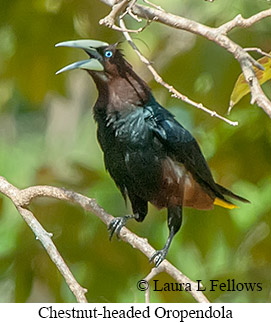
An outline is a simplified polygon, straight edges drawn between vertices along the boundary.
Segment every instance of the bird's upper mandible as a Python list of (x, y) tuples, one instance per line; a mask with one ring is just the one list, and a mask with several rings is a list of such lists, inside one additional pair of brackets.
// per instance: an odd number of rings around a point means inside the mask
[(89, 59), (84, 60), (76, 62), (64, 67), (55, 73), (58, 74), (69, 70), (78, 69), (82, 69), (86, 70), (90, 72), (106, 72), (114, 74), (114, 68), (115, 70), (117, 65), (121, 65), (122, 54), (120, 52), (117, 48), (117, 44), (109, 44), (105, 42), (97, 40), (90, 40), (84, 39), (80, 40), (76, 40), (60, 42), (55, 45), (57, 47), (67, 47), (78, 48), (82, 49), (89, 55)]

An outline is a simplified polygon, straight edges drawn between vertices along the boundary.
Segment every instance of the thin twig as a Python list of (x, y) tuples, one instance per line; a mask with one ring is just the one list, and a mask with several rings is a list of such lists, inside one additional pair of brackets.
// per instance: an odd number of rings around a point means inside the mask
[(47, 232), (46, 231), (37, 220), (31, 211), (27, 209), (25, 202), (30, 199), (27, 198), (28, 194), (28, 190), (20, 190), (11, 184), (4, 178), (0, 176), (0, 192), (9, 198), (13, 203), (25, 221), (34, 233), (37, 240), (41, 242), (51, 259), (55, 264), (65, 280), (70, 289), (76, 298), (78, 302), (83, 303), (87, 302), (85, 295), (87, 291), (85, 288), (81, 287), (74, 277), (64, 260), (61, 256), (51, 239), (52, 234)]
[[(152, 74), (156, 82), (160, 84), (166, 88), (172, 95), (172, 96), (182, 100), (183, 101), (207, 113), (213, 117), (216, 117), (224, 121), (232, 126), (237, 126), (239, 122), (235, 121), (232, 121), (220, 115), (216, 112), (204, 107), (202, 103), (197, 103), (182, 94), (178, 91), (172, 86), (165, 82), (151, 64), (149, 60), (143, 55), (133, 41), (131, 37), (128, 32), (124, 31), (123, 32), (124, 36), (128, 42), (134, 50), (140, 59), (147, 67)], [(126, 29), (125, 26), (124, 22), (121, 18), (120, 20), (120, 24), (121, 28)]]
[[(72, 291), (76, 296), (77, 300), (82, 302), (86, 300), (84, 294), (87, 291), (79, 285), (73, 277), (61, 256), (60, 256), (51, 240), (50, 234), (45, 231), (33, 215), (28, 218), (23, 214), (26, 212), (31, 212), (26, 208), (31, 202), (34, 199), (38, 197), (48, 197), (71, 202), (80, 206), (85, 210), (94, 214), (98, 217), (108, 226), (114, 217), (106, 212), (105, 210), (96, 203), (95, 199), (89, 198), (81, 194), (61, 188), (49, 186), (34, 186), (20, 190), (13, 186), (4, 178), (0, 176), (0, 192), (10, 198), (34, 233), (36, 237), (40, 240), (53, 261), (65, 278), (67, 283)], [(125, 227), (123, 227), (120, 233), (120, 238), (124, 241), (128, 243), (134, 248), (140, 250), (149, 259), (155, 251), (153, 247), (148, 243), (147, 239), (142, 238), (133, 233)], [(187, 283), (194, 287), (196, 283), (191, 280), (169, 262), (165, 260), (159, 265), (159, 271), (164, 272), (171, 276), (178, 282)], [(202, 292), (193, 288), (189, 292), (197, 302), (208, 302), (208, 300)], [(69, 273), (68, 277), (65, 273)], [(51, 249), (53, 249), (53, 255)]]
[(135, 30), (131, 29), (124, 29), (114, 24), (110, 26), (110, 28), (116, 31), (123, 32), (135, 33), (139, 33), (143, 31), (146, 28), (147, 24), (143, 27), (141, 27)]
[(252, 51), (254, 51), (264, 56), (266, 56), (270, 58), (271, 58), (271, 57), (270, 53), (268, 53), (259, 48), (255, 47), (251, 47), (249, 48), (245, 48), (243, 49), (247, 52)]
[(136, 0), (131, 0), (125, 11), (119, 16), (121, 19), (125, 17), (128, 14), (138, 22), (140, 22), (143, 20), (137, 17), (137, 16), (133, 14), (132, 9), (135, 4), (138, 1)]
[(162, 7), (157, 5), (153, 3), (148, 0), (143, 0), (145, 3), (155, 8), (156, 9), (161, 11), (165, 11)]
[(112, 26), (114, 26), (117, 16), (125, 9), (128, 4), (128, 2), (131, 0), (123, 0), (121, 1), (117, 1), (112, 4), (112, 8), (110, 13), (105, 17), (99, 21), (99, 24), (104, 25), (105, 25), (108, 27), (112, 28)]
[(135, 19), (139, 22), (140, 20), (137, 16), (132, 13), (132, 8), (136, 2), (136, 0), (132, 0), (130, 4), (128, 5), (129, 0), (123, 0), (119, 2), (118, 2), (114, 5), (113, 6), (111, 12), (105, 17), (101, 19), (100, 18), (99, 24), (107, 26), (107, 27), (120, 32), (139, 33), (143, 31), (150, 23), (149, 19), (148, 21), (147, 19), (146, 25), (135, 30), (131, 29), (123, 28), (120, 27), (115, 24), (115, 20), (116, 20), (118, 15), (123, 11), (125, 7), (127, 7), (123, 14), (120, 15), (120, 17), (124, 17), (128, 13)]
[(148, 275), (142, 280), (146, 282), (147, 282), (147, 284), (148, 288), (146, 288), (145, 293), (145, 303), (149, 303), (150, 301), (150, 294), (149, 281), (151, 280), (157, 275), (162, 272), (163, 267), (159, 266), (160, 267), (156, 267), (152, 268), (152, 269)]
[[(239, 15), (228, 22), (216, 28), (212, 28), (203, 24), (197, 22), (193, 20), (162, 11), (155, 8), (137, 4), (133, 5), (133, 13), (139, 17), (150, 20), (156, 20), (156, 21), (166, 25), (180, 30), (184, 30), (204, 37), (209, 40), (215, 43), (226, 50), (233, 55), (236, 60), (238, 60), (244, 74), (245, 79), (250, 88), (251, 96), (251, 102), (255, 103), (264, 110), (267, 115), (271, 118), (271, 102), (262, 91), (254, 71), (253, 66), (263, 70), (263, 66), (252, 57), (240, 46), (229, 38), (226, 34), (235, 28), (247, 28), (260, 21), (268, 17), (271, 17), (271, 9), (264, 10), (246, 19)], [(112, 7), (115, 3), (115, 0), (99, 0)], [(194, 104), (195, 107), (202, 108), (199, 104)], [(211, 115), (216, 115), (216, 111), (211, 111)], [(180, 93), (175, 93), (176, 95), (181, 97)], [(152, 69), (148, 65), (149, 70)]]
[(233, 29), (237, 27), (243, 28), (247, 28), (267, 17), (270, 17), (271, 15), (271, 9), (267, 9), (267, 10), (262, 11), (248, 18), (247, 19), (243, 18), (241, 14), (237, 15), (235, 18), (228, 22), (220, 26), (219, 29), (220, 32), (226, 34), (230, 32)]

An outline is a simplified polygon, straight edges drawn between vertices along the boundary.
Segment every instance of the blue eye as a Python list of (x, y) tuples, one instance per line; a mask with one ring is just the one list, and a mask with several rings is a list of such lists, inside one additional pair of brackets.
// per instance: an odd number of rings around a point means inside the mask
[(107, 50), (104, 55), (106, 55), (104, 56), (108, 58), (112, 57), (113, 53), (111, 52), (113, 51)]

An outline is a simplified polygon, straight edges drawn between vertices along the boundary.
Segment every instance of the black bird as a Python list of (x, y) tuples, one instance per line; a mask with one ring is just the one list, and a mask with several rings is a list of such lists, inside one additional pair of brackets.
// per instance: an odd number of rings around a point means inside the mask
[(98, 91), (98, 98), (94, 107), (94, 117), (98, 126), (97, 132), (98, 140), (103, 151), (105, 166), (121, 192), (124, 198), (129, 197), (134, 214), (116, 218), (109, 224), (110, 240), (114, 234), (118, 235), (128, 219), (133, 218), (139, 222), (143, 221), (148, 211), (148, 201), (159, 209), (167, 207), (169, 235), (164, 247), (154, 253), (150, 260), (157, 266), (165, 259), (174, 236), (180, 228), (182, 223), (182, 207), (189, 207), (202, 210), (212, 209), (214, 204), (231, 209), (237, 207), (224, 197), (227, 196), (243, 202), (250, 202), (215, 182), (205, 159), (194, 137), (181, 125), (177, 122), (172, 114), (161, 106), (154, 98), (150, 89), (147, 85), (133, 70), (131, 65), (125, 60), (121, 51), (117, 48), (117, 44), (111, 45), (107, 43), (95, 40), (77, 40), (58, 43), (56, 47), (61, 46), (81, 48), (89, 55), (89, 59), (71, 64), (61, 69), (56, 74), (78, 68), (86, 70), (95, 81)]

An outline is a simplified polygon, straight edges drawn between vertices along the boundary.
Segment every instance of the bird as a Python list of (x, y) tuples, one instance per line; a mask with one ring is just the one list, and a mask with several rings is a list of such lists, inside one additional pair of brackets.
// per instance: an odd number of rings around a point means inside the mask
[(169, 231), (168, 237), (163, 248), (154, 252), (150, 259), (157, 268), (166, 257), (172, 241), (182, 224), (183, 208), (187, 207), (202, 210), (210, 210), (216, 205), (230, 209), (238, 207), (227, 198), (229, 197), (242, 202), (250, 202), (215, 182), (209, 167), (195, 138), (177, 121), (172, 113), (160, 105), (155, 99), (149, 86), (136, 74), (131, 65), (125, 58), (117, 43), (113, 44), (97, 40), (82, 39), (60, 42), (54, 46), (59, 47), (67, 47), (83, 49), (88, 55), (88, 59), (73, 63), (59, 70), (56, 74), (75, 69), (81, 69), (87, 71), (94, 81), (98, 91), (98, 97), (94, 107), (94, 118), (97, 124), (97, 137), (104, 156), (105, 167), (119, 189), (124, 199), (129, 198), (133, 213), (128, 215), (115, 217), (108, 226), (110, 241), (115, 234), (118, 238), (122, 229), (130, 218), (142, 223), (148, 212), (148, 202), (160, 209), (167, 208), (167, 223)]

